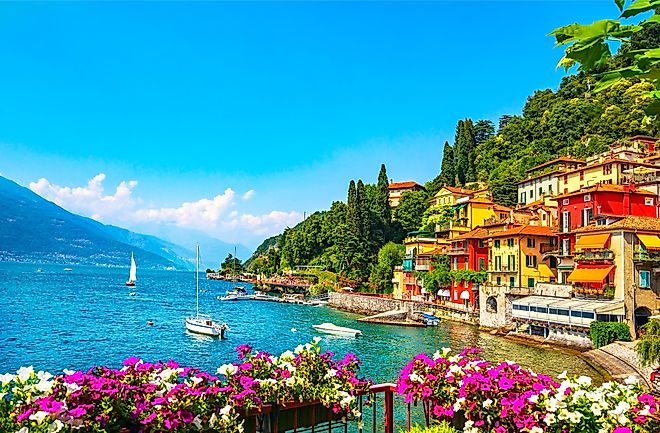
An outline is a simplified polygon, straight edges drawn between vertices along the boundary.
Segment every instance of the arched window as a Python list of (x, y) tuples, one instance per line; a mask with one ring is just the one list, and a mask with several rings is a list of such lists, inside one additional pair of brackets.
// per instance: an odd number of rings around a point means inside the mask
[(486, 303), (486, 311), (492, 313), (497, 313), (497, 301), (496, 297), (492, 296), (487, 298)]

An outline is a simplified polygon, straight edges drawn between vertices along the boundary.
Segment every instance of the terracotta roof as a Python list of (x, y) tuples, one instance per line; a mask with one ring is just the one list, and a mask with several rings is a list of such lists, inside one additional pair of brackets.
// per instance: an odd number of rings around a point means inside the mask
[(551, 165), (564, 162), (565, 163), (575, 163), (586, 164), (586, 162), (582, 160), (572, 158), (568, 157), (561, 157), (554, 159), (539, 165), (531, 168), (527, 171), (528, 173), (545, 167)]
[(540, 178), (547, 177), (551, 177), (560, 174), (566, 173), (568, 171), (564, 170), (553, 170), (553, 171), (545, 173), (540, 174), (535, 176), (530, 176), (527, 178), (522, 180), (515, 185), (521, 185), (528, 182), (533, 181)]
[(459, 194), (463, 194), (468, 195), (472, 194), (477, 191), (458, 187), (446, 186), (442, 187), (453, 193)]
[(461, 240), (474, 239), (482, 239), (488, 237), (490, 233), (495, 231), (482, 227), (478, 227), (468, 232), (461, 235), (451, 239), (451, 241)]
[(627, 216), (611, 224), (607, 225), (595, 225), (576, 229), (575, 232), (594, 232), (618, 230), (634, 230), (656, 232), (660, 232), (660, 219), (651, 217)]
[(524, 226), (520, 226), (507, 230), (503, 230), (499, 232), (491, 234), (489, 237), (508, 237), (512, 235), (525, 235), (548, 236), (554, 236), (557, 234), (548, 227), (544, 226), (538, 226), (526, 225)]
[(555, 197), (557, 199), (574, 196), (581, 195), (588, 193), (599, 192), (605, 192), (626, 193), (628, 190), (631, 194), (646, 195), (654, 196), (657, 195), (652, 192), (642, 189), (638, 189), (633, 185), (607, 184), (596, 184), (596, 185), (584, 188), (578, 191), (562, 194)]
[(413, 181), (405, 181), (403, 182), (394, 182), (389, 184), (388, 188), (391, 189), (395, 189), (412, 188), (416, 186), (422, 189), (424, 189), (425, 188), (421, 185)]
[(513, 209), (508, 207), (500, 205), (495, 203), (494, 206), (494, 210), (504, 212), (509, 212)]
[(639, 167), (658, 168), (658, 166), (654, 164), (647, 163), (636, 161), (631, 161), (626, 159), (618, 158), (613, 158), (609, 159), (605, 159), (601, 162), (596, 163), (585, 166), (566, 172), (566, 174), (569, 174), (589, 169), (602, 166), (603, 165), (614, 163), (624, 163), (629, 165), (633, 165)]

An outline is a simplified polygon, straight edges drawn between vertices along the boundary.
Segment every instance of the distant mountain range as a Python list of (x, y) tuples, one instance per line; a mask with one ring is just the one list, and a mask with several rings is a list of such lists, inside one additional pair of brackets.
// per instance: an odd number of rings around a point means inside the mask
[[(0, 260), (43, 263), (77, 264), (127, 267), (130, 260), (130, 253), (134, 253), (139, 267), (145, 268), (183, 270), (194, 269), (195, 252), (191, 249), (148, 235), (135, 233), (125, 229), (100, 223), (94, 220), (71, 213), (10, 180), (0, 176)], [(234, 247), (211, 238), (209, 247), (215, 250), (219, 244), (227, 251)], [(206, 257), (221, 262), (225, 256), (213, 256), (211, 251), (205, 251)]]

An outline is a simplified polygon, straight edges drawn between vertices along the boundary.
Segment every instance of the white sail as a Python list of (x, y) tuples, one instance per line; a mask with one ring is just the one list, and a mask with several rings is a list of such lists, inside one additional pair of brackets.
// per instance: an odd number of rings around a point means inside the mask
[(129, 281), (131, 282), (135, 282), (136, 280), (136, 264), (134, 259), (133, 252), (131, 256), (131, 261), (129, 277)]

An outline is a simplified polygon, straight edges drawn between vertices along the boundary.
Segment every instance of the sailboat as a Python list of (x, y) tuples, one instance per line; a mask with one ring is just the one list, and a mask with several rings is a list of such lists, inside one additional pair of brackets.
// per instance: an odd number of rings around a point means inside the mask
[(231, 277), (232, 285), (232, 291), (227, 290), (225, 296), (218, 296), (217, 299), (221, 301), (226, 301), (247, 300), (254, 299), (248, 293), (244, 286), (236, 286), (235, 282), (238, 277), (236, 274), (236, 246), (235, 248), (233, 260), (233, 276)]
[(130, 267), (129, 278), (127, 282), (126, 281), (126, 285), (131, 287), (135, 286), (136, 278), (136, 264), (134, 258), (133, 251), (131, 254), (131, 262)]
[(227, 328), (226, 324), (219, 325), (213, 321), (211, 317), (207, 315), (200, 315), (199, 312), (199, 245), (197, 245), (196, 274), (196, 316), (187, 317), (185, 321), (187, 330), (191, 332), (216, 337), (225, 338), (225, 331)]

